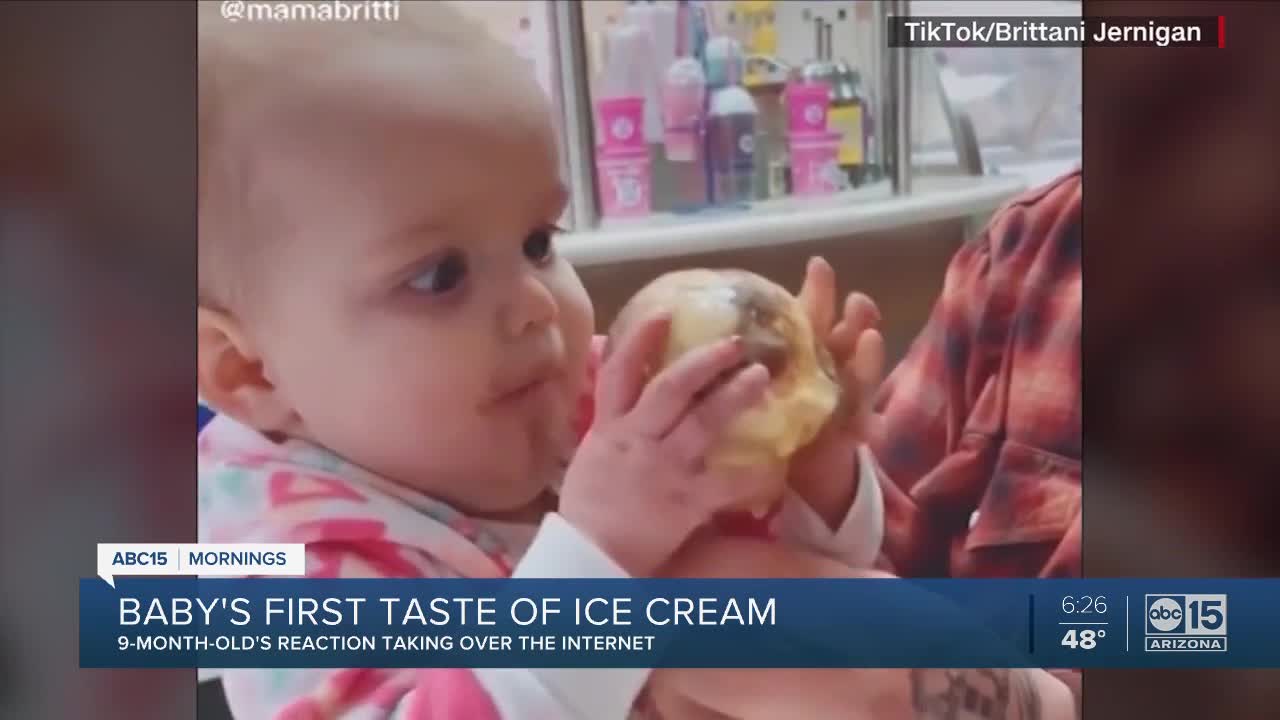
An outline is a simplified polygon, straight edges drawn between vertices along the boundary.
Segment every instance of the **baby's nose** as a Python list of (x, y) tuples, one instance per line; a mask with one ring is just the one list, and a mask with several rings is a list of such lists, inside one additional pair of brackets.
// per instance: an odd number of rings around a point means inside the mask
[(519, 337), (534, 329), (543, 327), (555, 321), (558, 317), (559, 305), (554, 293), (542, 280), (530, 274), (526, 274), (521, 277), (505, 309), (507, 331), (513, 337)]

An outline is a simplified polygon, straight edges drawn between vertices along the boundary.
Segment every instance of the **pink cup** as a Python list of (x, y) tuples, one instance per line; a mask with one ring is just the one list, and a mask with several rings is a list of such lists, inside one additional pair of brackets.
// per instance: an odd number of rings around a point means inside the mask
[(798, 82), (789, 84), (785, 91), (785, 98), (788, 114), (788, 130), (790, 134), (819, 133), (827, 131), (827, 118), (830, 101), (828, 84), (820, 82)]
[(602, 151), (597, 157), (596, 164), (602, 211), (604, 217), (619, 218), (644, 216), (651, 212), (651, 171), (648, 150), (643, 146), (637, 151)]
[(644, 98), (640, 96), (629, 96), (603, 99), (597, 103), (603, 149), (608, 152), (632, 150), (645, 148), (644, 121)]
[(843, 187), (842, 179), (843, 175), (838, 163), (838, 156), (841, 138), (841, 132), (824, 132), (815, 133), (793, 134), (789, 137), (792, 187), (792, 194), (799, 196), (812, 196), (832, 194)]

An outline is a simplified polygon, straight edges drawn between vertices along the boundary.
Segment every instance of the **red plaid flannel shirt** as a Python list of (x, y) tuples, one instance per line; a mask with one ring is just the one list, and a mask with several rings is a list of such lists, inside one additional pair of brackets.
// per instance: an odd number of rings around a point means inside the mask
[(1078, 577), (1081, 573), (1081, 176), (1078, 170), (1010, 202), (995, 215), (986, 230), (959, 250), (947, 272), (942, 293), (924, 330), (883, 386), (875, 406), (883, 421), (871, 441), (886, 496), (885, 558), (889, 569), (902, 576), (1001, 577)]

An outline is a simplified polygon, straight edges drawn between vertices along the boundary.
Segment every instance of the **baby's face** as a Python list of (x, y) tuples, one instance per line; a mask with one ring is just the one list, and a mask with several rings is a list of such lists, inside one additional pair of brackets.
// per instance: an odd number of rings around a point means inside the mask
[(421, 64), (411, 57), (384, 57), (330, 70), (323, 87), (281, 113), (282, 131), (270, 133), (249, 172), (260, 186), (245, 197), (269, 217), (271, 244), (261, 252), (264, 291), (255, 308), (254, 342), (261, 348), (265, 375), (294, 407), (302, 436), (374, 472), (475, 512), (500, 512), (525, 506), (558, 477), (570, 449), (570, 418), (583, 384), (593, 322), (591, 306), (576, 273), (556, 252), (553, 229), (566, 204), (548, 111), (536, 85), (481, 69), (452, 67), (445, 57)]

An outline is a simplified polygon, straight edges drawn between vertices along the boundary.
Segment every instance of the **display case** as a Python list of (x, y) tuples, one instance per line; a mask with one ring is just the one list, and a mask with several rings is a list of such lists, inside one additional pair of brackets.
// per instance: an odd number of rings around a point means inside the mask
[(572, 197), (561, 248), (576, 264), (587, 265), (819, 240), (950, 218), (982, 217), (1023, 188), (1070, 169), (1080, 158), (1080, 52), (1073, 48), (989, 49), (889, 48), (885, 40), (886, 20), (894, 15), (1080, 14), (1079, 2), (926, 2), (902, 0), (705, 0), (701, 1), (529, 0), (525, 2), (458, 2), (518, 48), (553, 100), (559, 119), (562, 167)]

